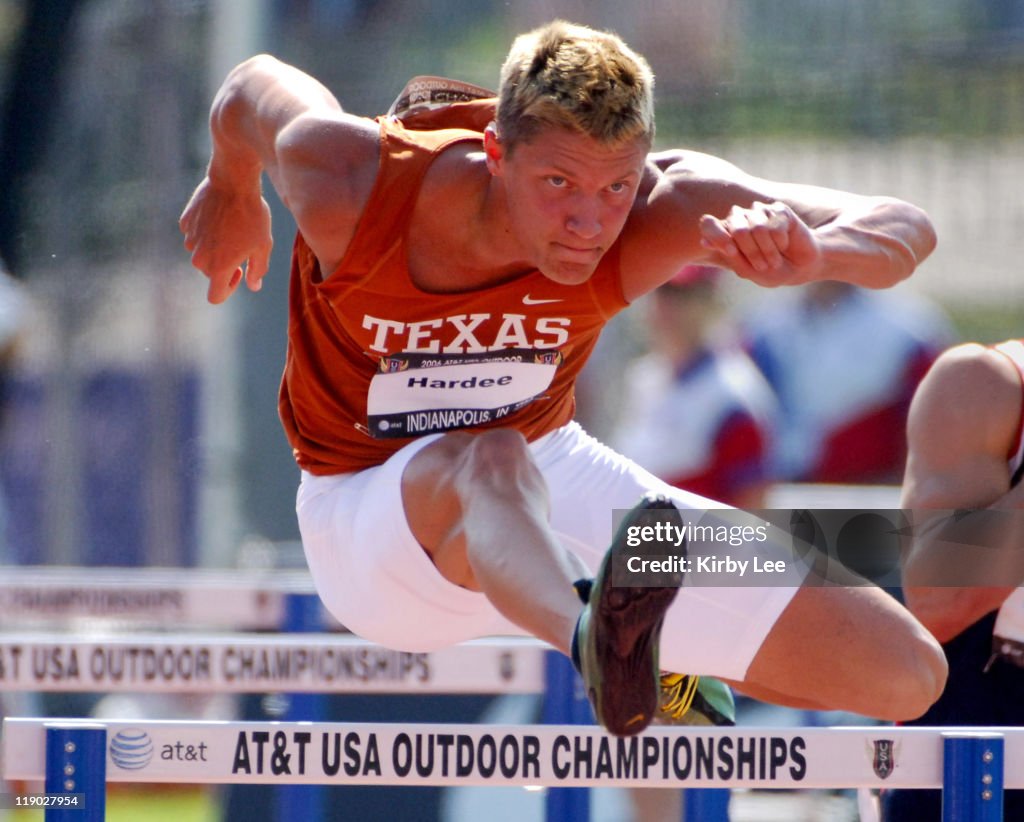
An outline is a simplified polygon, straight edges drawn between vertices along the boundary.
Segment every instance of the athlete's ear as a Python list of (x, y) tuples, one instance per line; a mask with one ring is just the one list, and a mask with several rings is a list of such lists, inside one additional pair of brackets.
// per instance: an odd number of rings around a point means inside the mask
[(505, 148), (502, 144), (497, 134), (496, 125), (492, 123), (486, 127), (484, 133), (483, 148), (484, 148), (487, 166), (492, 175), (499, 176), (499, 166), (501, 161), (505, 155)]

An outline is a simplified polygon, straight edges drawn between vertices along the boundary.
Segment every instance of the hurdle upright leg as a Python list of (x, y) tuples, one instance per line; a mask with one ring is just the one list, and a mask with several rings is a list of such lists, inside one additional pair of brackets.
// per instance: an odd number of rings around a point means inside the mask
[(942, 822), (999, 822), (1003, 821), (1004, 737), (1000, 733), (957, 731), (943, 732), (943, 771)]
[[(579, 677), (570, 660), (559, 652), (551, 651), (546, 654), (545, 667), (546, 686), (543, 701), (542, 720), (543, 724), (592, 724), (593, 720), (589, 704), (582, 692)], [(546, 822), (579, 822), (589, 819), (590, 809), (590, 797), (588, 788), (547, 788), (545, 800)]]
[(689, 788), (683, 790), (683, 820), (700, 820), (700, 822), (729, 822), (729, 808), (731, 797), (731, 790), (727, 788)]
[(107, 733), (104, 725), (72, 724), (46, 726), (46, 757), (45, 792), (48, 797), (60, 794), (72, 795), (79, 798), (79, 806), (47, 806), (44, 814), (45, 822), (104, 822), (106, 809), (106, 751)]
[[(281, 785), (274, 789), (275, 819), (284, 822), (301, 819), (311, 822), (319, 822), (324, 818), (327, 798), (327, 787), (320, 785)], [(306, 633), (322, 631), (324, 627), (321, 602), (317, 596), (303, 593), (290, 593), (285, 598), (285, 616), (282, 631), (286, 633)], [(324, 721), (327, 711), (327, 695), (319, 693), (297, 693), (285, 695), (287, 706), (281, 720), (290, 721)]]

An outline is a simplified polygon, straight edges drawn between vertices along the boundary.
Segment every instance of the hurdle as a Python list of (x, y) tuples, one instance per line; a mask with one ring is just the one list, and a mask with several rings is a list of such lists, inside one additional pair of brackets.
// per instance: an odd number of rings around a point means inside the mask
[(615, 738), (595, 727), (572, 725), (499, 725), (272, 722), (104, 721), (11, 718), (3, 720), (3, 777), (23, 782), (46, 781), (48, 802), (46, 822), (95, 822), (104, 818), (104, 785), (117, 782), (222, 784), (431, 786), (615, 787), (803, 789), (816, 788), (930, 788), (943, 790), (943, 822), (989, 822), (1001, 819), (1003, 790), (1024, 788), (1024, 729), (867, 727), (755, 729), (653, 727), (637, 737)]
[[(593, 719), (569, 662), (547, 645), (531, 638), (483, 639), (429, 653), (406, 653), (383, 648), (350, 635), (321, 605), (308, 571), (11, 567), (0, 572), (0, 691), (126, 693), (279, 693), (289, 695), (284, 719), (322, 719), (325, 698), (333, 694), (449, 695), (458, 694), (543, 694), (542, 721), (552, 723), (591, 723)], [(554, 789), (545, 795), (548, 820), (586, 819), (590, 813), (587, 791)], [(317, 802), (308, 786), (301, 797), (284, 785), (276, 793), (279, 812), (289, 819), (291, 807)], [(230, 626), (251, 631), (285, 631), (284, 635), (217, 631)], [(690, 805), (700, 805), (700, 796), (686, 797)]]
[[(81, 626), (159, 627), (168, 625), (242, 631), (285, 630), (294, 599), (319, 602), (308, 570), (245, 570), (7, 566), (0, 568), (0, 629)], [(315, 614), (316, 630), (341, 630), (336, 620), (320, 605)]]
[(484, 638), (429, 652), (406, 652), (389, 649), (350, 635), (299, 634), (265, 635), (235, 634), (176, 634), (172, 635), (96, 633), (78, 636), (38, 633), (0, 633), (0, 691), (79, 692), (215, 693), (400, 694), (455, 694), (544, 693), (547, 686), (545, 668), (550, 646), (531, 638)]
[[(323, 719), (326, 696), (344, 694), (543, 694), (541, 722), (589, 724), (594, 720), (574, 668), (561, 654), (534, 639), (478, 640), (430, 654), (410, 654), (384, 649), (351, 636), (321, 605), (308, 570), (31, 567), (5, 567), (0, 574), (0, 691), (127, 693), (280, 693), (289, 695), (284, 719)], [(548, 822), (588, 819), (591, 811), (587, 790), (554, 788), (544, 795)], [(724, 819), (728, 798), (724, 791), (689, 791), (683, 796), (687, 811), (710, 821)], [(279, 814), (289, 819), (291, 807), (319, 802), (306, 787), (299, 796), (289, 786), (276, 791)], [(225, 632), (224, 627), (253, 631), (285, 631), (284, 635)]]
[[(593, 722), (573, 670), (562, 657), (534, 640), (504, 642), (480, 641), (428, 655), (403, 654), (378, 648), (347, 635), (322, 633), (341, 629), (320, 605), (308, 573), (153, 569), (18, 569), (0, 578), (0, 629), (13, 624), (35, 628), (59, 620), (86, 627), (86, 636), (70, 642), (66, 635), (0, 633), (0, 690), (249, 693), (264, 691), (312, 695), (355, 693), (427, 694), (432, 693), (544, 693), (544, 723)], [(582, 786), (556, 782), (547, 794), (547, 820), (587, 819), (589, 804)], [(137, 633), (140, 626), (194, 624), (219, 627), (234, 625), (247, 629), (299, 631), (280, 637), (228, 634), (177, 634), (173, 637)], [(729, 787), (717, 790), (685, 792), (687, 811), (707, 808), (701, 819), (724, 819)], [(96, 630), (95, 626), (133, 630), (130, 636)], [(321, 719), (314, 711), (294, 719)], [(315, 626), (317, 635), (301, 634)], [(287, 792), (290, 783), (278, 783)]]
[[(241, 694), (265, 692), (323, 696), (333, 694), (451, 695), (456, 694), (543, 694), (542, 721), (552, 724), (566, 723), (589, 724), (593, 719), (570, 662), (540, 640), (525, 637), (481, 638), (431, 652), (400, 652), (348, 635), (299, 634), (267, 635), (215, 633), (166, 634), (93, 632), (84, 636), (35, 632), (0, 633), (0, 691), (124, 693), (220, 693)], [(548, 820), (579, 820), (589, 816), (589, 799), (584, 792), (555, 786), (545, 797)], [(686, 796), (687, 807), (708, 809), (706, 816), (718, 819), (714, 794), (699, 791)], [(310, 797), (294, 797), (288, 802), (309, 804)], [(304, 718), (316, 715), (316, 705)]]

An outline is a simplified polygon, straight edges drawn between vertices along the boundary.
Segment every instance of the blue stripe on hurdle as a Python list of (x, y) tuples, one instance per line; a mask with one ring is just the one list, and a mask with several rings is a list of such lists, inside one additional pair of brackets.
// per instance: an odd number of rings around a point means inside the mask
[(47, 807), (44, 814), (45, 822), (104, 822), (106, 807), (106, 729), (101, 725), (92, 726), (78, 725), (72, 727), (55, 726), (46, 728), (46, 759), (45, 794), (80, 794), (84, 799), (84, 808)]
[(943, 732), (943, 777), (942, 822), (999, 822), (1003, 821), (1004, 739), (1000, 733)]
[[(308, 820), (315, 822), (324, 818), (327, 796), (327, 787), (320, 785), (279, 785), (274, 790), (275, 819), (285, 822), (289, 820)], [(310, 633), (325, 630), (320, 599), (315, 595), (300, 593), (292, 593), (285, 596), (285, 612), (282, 627), (284, 633)], [(281, 719), (289, 721), (323, 721), (327, 714), (327, 697), (319, 693), (298, 693), (286, 695), (287, 707)]]
[(683, 820), (700, 820), (700, 822), (729, 822), (729, 807), (731, 796), (731, 790), (727, 788), (688, 788), (683, 791)]
[[(571, 661), (559, 652), (551, 651), (546, 654), (545, 665), (546, 685), (544, 695), (541, 720), (543, 724), (578, 725), (594, 723), (594, 717), (582, 686), (582, 682)], [(588, 788), (548, 788), (545, 797), (545, 822), (572, 822), (589, 819), (590, 807), (590, 793)]]
[[(560, 653), (552, 651), (547, 654), (545, 671), (546, 681), (542, 718), (543, 724), (593, 724), (594, 717), (582, 686), (582, 681), (569, 659)], [(729, 822), (730, 789), (704, 788), (683, 790), (683, 819), (700, 820), (704, 822)], [(586, 788), (549, 788), (546, 793), (545, 814), (546, 822), (579, 822), (590, 818), (590, 791)]]

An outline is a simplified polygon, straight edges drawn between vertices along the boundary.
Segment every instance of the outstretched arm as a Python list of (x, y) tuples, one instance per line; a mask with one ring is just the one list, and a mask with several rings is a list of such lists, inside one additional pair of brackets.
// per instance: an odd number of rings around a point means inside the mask
[[(903, 488), (902, 506), (914, 514), (915, 536), (902, 559), (906, 604), (941, 642), (946, 642), (1001, 604), (1013, 589), (1024, 582), (1024, 484), (1011, 489), (1007, 455), (1016, 438), (1021, 412), (1021, 381), (1014, 367), (1004, 355), (980, 345), (970, 344), (954, 347), (942, 355), (919, 386), (908, 419), (909, 454)], [(961, 519), (950, 518), (953, 510), (964, 512)]]
[(627, 289), (631, 298), (657, 286), (687, 262), (704, 262), (733, 270), (737, 275), (763, 286), (795, 285), (825, 279), (844, 281), (872, 288), (888, 287), (909, 276), (934, 248), (936, 240), (932, 223), (921, 209), (895, 198), (862, 196), (823, 187), (769, 181), (746, 174), (732, 164), (707, 154), (675, 151), (653, 156), (649, 169), (650, 184), (638, 200), (635, 224), (630, 227), (629, 247), (635, 256), (629, 261)]
[(374, 122), (345, 114), (334, 96), (314, 78), (267, 55), (258, 55), (234, 68), (217, 92), (210, 113), (212, 152), (206, 176), (193, 194), (179, 221), (194, 266), (211, 279), (207, 299), (217, 304), (232, 295), (244, 276), (250, 289), (257, 290), (267, 270), (272, 241), (269, 209), (261, 191), (262, 172), (266, 172), (285, 205), (290, 209), (309, 244), (324, 265), (339, 261), (376, 170), (377, 134)]

